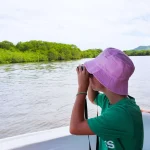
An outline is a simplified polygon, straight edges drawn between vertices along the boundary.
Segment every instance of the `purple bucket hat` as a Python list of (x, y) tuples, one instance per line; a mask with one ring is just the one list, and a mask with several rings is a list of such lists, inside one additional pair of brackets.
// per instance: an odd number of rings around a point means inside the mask
[(108, 89), (113, 92), (120, 95), (128, 95), (128, 81), (130, 77), (133, 73), (135, 69), (134, 65), (132, 61), (125, 53), (120, 50), (113, 48), (108, 48), (106, 49), (94, 59), (90, 61), (84, 63), (84, 65), (89, 73), (94, 75), (95, 78), (103, 85)]

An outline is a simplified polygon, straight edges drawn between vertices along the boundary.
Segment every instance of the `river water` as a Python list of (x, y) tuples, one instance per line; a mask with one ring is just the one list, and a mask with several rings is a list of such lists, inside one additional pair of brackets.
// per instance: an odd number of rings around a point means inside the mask
[[(3, 138), (17, 135), (32, 132), (40, 131), (69, 125), (70, 118), (73, 105), (75, 100), (75, 96), (77, 91), (77, 85), (76, 66), (90, 59), (81, 59), (83, 60), (68, 61), (62, 62), (40, 63), (13, 64), (0, 65), (0, 138)], [(137, 104), (146, 109), (150, 109), (150, 56), (137, 56), (135, 57), (131, 57), (134, 63), (136, 68), (134, 73), (130, 80), (129, 85), (129, 94), (136, 98)], [(93, 117), (96, 116), (96, 107), (89, 102), (88, 101), (89, 113), (89, 117)]]

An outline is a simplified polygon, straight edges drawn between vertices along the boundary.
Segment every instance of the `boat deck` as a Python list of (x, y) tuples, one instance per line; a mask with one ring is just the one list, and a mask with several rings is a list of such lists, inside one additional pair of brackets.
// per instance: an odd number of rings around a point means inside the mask
[[(79, 136), (71, 135), (69, 132), (69, 127), (67, 126), (68, 127), (63, 127), (49, 130), (32, 133), (26, 134), (8, 138), (2, 139), (0, 139), (0, 150), (87, 150), (88, 148), (88, 136)], [(144, 145), (143, 150), (150, 150), (150, 144), (149, 140), (150, 136), (150, 114), (146, 113), (143, 113), (144, 129)], [(94, 135), (92, 136), (90, 136), (91, 146), (92, 146), (92, 150), (95, 150), (96, 142), (96, 136)]]

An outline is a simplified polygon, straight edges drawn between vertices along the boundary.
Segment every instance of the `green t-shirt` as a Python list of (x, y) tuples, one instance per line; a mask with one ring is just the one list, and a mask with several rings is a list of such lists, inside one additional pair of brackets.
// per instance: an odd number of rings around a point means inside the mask
[(99, 106), (102, 108), (101, 115), (97, 117), (89, 119), (87, 121), (90, 128), (95, 134), (99, 136), (100, 143), (99, 146), (99, 150), (142, 150), (143, 144), (143, 125), (142, 114), (138, 105), (136, 105), (135, 100), (133, 97), (128, 96), (128, 98), (125, 98), (112, 105), (110, 105), (109, 101), (105, 94), (98, 94), (94, 102)]

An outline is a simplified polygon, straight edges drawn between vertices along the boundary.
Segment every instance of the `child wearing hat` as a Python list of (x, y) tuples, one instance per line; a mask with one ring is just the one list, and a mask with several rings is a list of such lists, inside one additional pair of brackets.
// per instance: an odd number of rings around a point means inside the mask
[[(70, 123), (70, 133), (78, 135), (98, 135), (100, 143), (99, 146), (99, 150), (142, 150), (143, 144), (143, 124), (142, 115), (141, 111), (139, 107), (136, 103), (134, 98), (128, 95), (128, 85), (129, 79), (133, 73), (135, 69), (134, 65), (132, 61), (125, 53), (120, 50), (113, 48), (106, 48), (102, 53), (92, 60), (84, 63), (84, 65), (80, 66), (76, 69), (78, 77), (78, 89), (75, 103), (72, 112)], [(84, 120), (84, 106), (86, 95), (87, 93), (88, 97), (91, 102), (101, 107), (102, 111), (100, 116)]]

